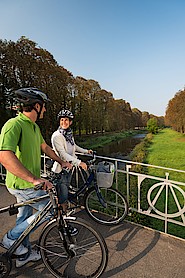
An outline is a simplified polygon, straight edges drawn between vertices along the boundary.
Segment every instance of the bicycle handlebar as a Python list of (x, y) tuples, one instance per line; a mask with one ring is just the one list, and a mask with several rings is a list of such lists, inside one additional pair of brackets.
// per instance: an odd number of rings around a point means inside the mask
[(93, 164), (96, 160), (96, 153), (98, 152), (94, 151), (93, 150), (92, 157), (93, 157), (92, 160), (87, 161), (86, 165), (87, 164), (89, 166)]
[[(47, 192), (49, 195), (51, 203), (52, 203), (53, 209), (56, 209), (57, 207), (57, 196), (56, 191), (54, 185), (52, 188), (48, 189), (47, 188)], [(44, 182), (42, 182), (40, 183), (33, 188), (36, 190), (44, 189), (43, 188)]]
[(34, 190), (39, 190), (43, 189), (43, 187), (45, 183), (46, 182), (42, 182), (40, 183), (36, 185), (35, 184)]

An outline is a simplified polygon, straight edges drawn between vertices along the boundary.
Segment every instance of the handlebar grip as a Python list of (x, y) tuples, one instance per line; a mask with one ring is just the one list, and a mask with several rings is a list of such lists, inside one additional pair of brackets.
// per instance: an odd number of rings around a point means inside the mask
[(96, 161), (96, 157), (97, 151), (93, 151), (92, 156), (92, 160), (89, 160), (85, 163), (89, 166), (95, 162)]
[(46, 182), (42, 182), (40, 183), (35, 186), (34, 185), (34, 190), (38, 190), (43, 189), (43, 187), (45, 183)]

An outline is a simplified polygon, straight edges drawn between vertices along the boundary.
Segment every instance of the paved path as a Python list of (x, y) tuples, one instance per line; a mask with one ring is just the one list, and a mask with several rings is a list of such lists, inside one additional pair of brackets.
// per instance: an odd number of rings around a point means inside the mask
[[(115, 278), (185, 278), (185, 241), (173, 238), (145, 228), (127, 222), (113, 227), (103, 226), (93, 223), (94, 227), (100, 231), (104, 237), (107, 243), (109, 251), (109, 260), (107, 268), (105, 272), (102, 276), (102, 278), (106, 278), (110, 277)], [(37, 278), (44, 278), (53, 277), (46, 269), (41, 261), (34, 263), (31, 262), (25, 266), (19, 269), (15, 269), (15, 263), (13, 262), (12, 270), (9, 277), (14, 278), (16, 277), (21, 278), (32, 277)], [(13, 216), (9, 217), (8, 213), (0, 214), (0, 240), (6, 232), (15, 222), (15, 217)], [(4, 186), (0, 186), (0, 208), (14, 202), (14, 198), (9, 194)], [(38, 232), (35, 232), (32, 239), (34, 241), (38, 236)], [(90, 221), (84, 212), (82, 216)]]

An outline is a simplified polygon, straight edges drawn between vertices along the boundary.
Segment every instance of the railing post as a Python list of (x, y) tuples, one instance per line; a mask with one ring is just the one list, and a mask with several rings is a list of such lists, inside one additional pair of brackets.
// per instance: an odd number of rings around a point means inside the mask
[(129, 193), (130, 195), (129, 190), (129, 184), (130, 186), (129, 179), (129, 171), (131, 167), (131, 165), (126, 165), (126, 172), (127, 186), (127, 201), (129, 206)]
[(117, 168), (118, 170), (118, 164), (116, 160), (115, 162), (116, 176), (116, 188), (118, 191), (118, 173)]
[(169, 173), (166, 172), (165, 174), (166, 176), (166, 191), (165, 206), (165, 233), (169, 232), (168, 231), (168, 217), (167, 219), (168, 211), (168, 187)]

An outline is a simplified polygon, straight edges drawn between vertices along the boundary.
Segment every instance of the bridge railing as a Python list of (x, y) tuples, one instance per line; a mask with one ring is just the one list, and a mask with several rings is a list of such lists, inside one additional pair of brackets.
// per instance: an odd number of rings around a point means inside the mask
[[(185, 171), (181, 170), (153, 165), (131, 161), (127, 160), (117, 159), (101, 156), (97, 156), (98, 159), (103, 160), (114, 162), (116, 171), (115, 172), (115, 187), (125, 195), (126, 195), (129, 206), (129, 212), (136, 212), (143, 215), (161, 220), (163, 223), (163, 232), (169, 234), (169, 223), (172, 223), (176, 225), (185, 227), (185, 215), (184, 217), (185, 209), (185, 183), (180, 181), (170, 179), (170, 175), (174, 173), (179, 175), (183, 173), (185, 180)], [(150, 173), (150, 169), (158, 169), (160, 172), (160, 176), (152, 175)], [(133, 191), (135, 195), (134, 197), (135, 202), (133, 202)], [(165, 176), (161, 176), (161, 172), (163, 172)]]
[[(134, 212), (161, 220), (164, 224), (164, 228), (163, 232), (168, 234), (169, 223), (172, 223), (176, 225), (185, 227), (185, 191), (184, 193), (185, 183), (180, 181), (170, 179), (170, 172), (185, 174), (185, 171), (163, 167), (131, 161), (101, 156), (97, 156), (97, 160), (105, 160), (113, 162), (115, 165), (115, 187), (126, 196), (129, 206), (130, 213)], [(159, 169), (164, 171), (164, 177), (151, 175), (149, 169)], [(44, 154), (42, 157), (42, 176), (47, 176), (47, 170), (45, 164), (47, 158)], [(5, 179), (5, 173), (2, 165), (0, 163), (0, 177), (3, 182)], [(133, 203), (133, 191), (135, 195)], [(139, 171), (134, 169), (139, 167)]]

